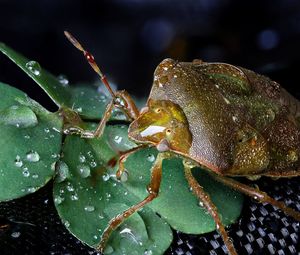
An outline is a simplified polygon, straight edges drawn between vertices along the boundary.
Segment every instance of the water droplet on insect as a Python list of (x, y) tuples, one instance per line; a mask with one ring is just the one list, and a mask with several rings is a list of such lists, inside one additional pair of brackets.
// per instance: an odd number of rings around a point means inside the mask
[(19, 232), (13, 232), (12, 234), (11, 232), (11, 237), (16, 238), (20, 237), (21, 233)]
[(64, 162), (62, 161), (58, 161), (56, 164), (57, 173), (58, 173), (57, 177), (56, 179), (58, 183), (59, 181), (59, 183), (64, 181), (65, 180), (69, 177), (70, 177), (69, 169), (68, 165)]
[(69, 85), (69, 81), (66, 76), (61, 74), (61, 76), (60, 74), (57, 78), (59, 82), (63, 87), (67, 87)]
[(0, 112), (0, 124), (11, 125), (20, 128), (35, 127), (38, 123), (37, 117), (36, 115), (29, 107), (25, 106), (21, 106), (13, 105), (1, 111)]
[(122, 137), (117, 135), (117, 136), (114, 137), (114, 141), (118, 144), (120, 144), (121, 143), (123, 138)]
[(38, 62), (34, 61), (31, 61), (27, 62), (25, 66), (26, 66), (26, 67), (30, 72), (36, 76), (39, 76), (41, 73), (41, 68)]
[(15, 161), (15, 165), (18, 167), (22, 167), (23, 166), (23, 162), (20, 157), (21, 156), (17, 155)]
[(94, 206), (86, 206), (85, 205), (84, 210), (88, 212), (92, 212), (96, 209), (95, 208)]
[(30, 162), (37, 162), (41, 159), (40, 158), (39, 154), (35, 151), (31, 151), (33, 150), (29, 151), (26, 155), (26, 159)]
[(147, 157), (147, 159), (149, 162), (153, 162), (155, 160), (155, 156), (153, 154), (149, 154)]
[(79, 165), (77, 169), (78, 169), (78, 172), (82, 178), (86, 178), (91, 175), (90, 174), (91, 171), (89, 166), (81, 164), (82, 165)]

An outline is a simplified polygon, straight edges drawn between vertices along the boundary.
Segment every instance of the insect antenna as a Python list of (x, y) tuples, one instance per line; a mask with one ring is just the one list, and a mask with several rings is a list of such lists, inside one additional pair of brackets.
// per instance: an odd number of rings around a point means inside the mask
[(84, 49), (83, 47), (73, 35), (66, 31), (64, 31), (64, 33), (68, 40), (79, 50), (83, 53), (86, 59), (95, 72), (98, 74), (102, 82), (108, 90), (112, 97), (113, 98), (117, 97), (116, 96), (115, 93), (111, 87), (105, 75), (103, 74), (95, 61), (95, 60), (92, 54)]

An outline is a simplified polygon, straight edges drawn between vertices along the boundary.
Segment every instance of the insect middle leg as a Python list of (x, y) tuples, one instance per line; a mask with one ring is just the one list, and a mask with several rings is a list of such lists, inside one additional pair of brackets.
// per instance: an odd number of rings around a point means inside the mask
[(284, 202), (278, 201), (274, 199), (265, 193), (257, 189), (241, 183), (231, 178), (223, 177), (225, 176), (220, 176), (215, 174), (211, 174), (216, 180), (232, 188), (249, 196), (262, 203), (265, 202), (270, 204), (280, 209), (286, 214), (292, 217), (298, 221), (300, 222), (300, 212), (296, 211), (293, 209), (286, 206)]
[(158, 196), (161, 181), (162, 173), (162, 162), (164, 158), (164, 154), (160, 153), (159, 153), (153, 166), (152, 165), (152, 170), (150, 183), (147, 188), (148, 192), (149, 193), (147, 197), (140, 202), (135, 205), (134, 205), (112, 219), (111, 219), (107, 228), (103, 232), (99, 246), (97, 248), (98, 251), (103, 252), (107, 242), (108, 241), (110, 236), (114, 230), (124, 222), (124, 220), (143, 207), (154, 199)]
[(237, 253), (230, 238), (227, 233), (223, 224), (218, 214), (218, 211), (216, 207), (213, 203), (209, 196), (200, 185), (197, 181), (192, 174), (192, 170), (191, 172), (192, 167), (186, 164), (184, 164), (184, 166), (185, 176), (193, 192), (199, 199), (203, 204), (206, 209), (210, 214), (214, 220), (216, 224), (216, 227), (222, 238), (228, 250), (231, 255), (237, 255)]

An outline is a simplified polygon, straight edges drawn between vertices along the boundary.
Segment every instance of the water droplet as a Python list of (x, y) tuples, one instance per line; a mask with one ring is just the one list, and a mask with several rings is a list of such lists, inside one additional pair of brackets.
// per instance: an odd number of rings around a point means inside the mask
[(88, 178), (86, 177), (90, 176), (91, 171), (89, 166), (81, 164), (81, 165), (78, 166), (78, 171), (79, 173), (82, 178)]
[(41, 68), (38, 62), (34, 61), (30, 61), (26, 63), (26, 68), (33, 74), (37, 76), (39, 76), (41, 73)]
[(153, 154), (149, 154), (147, 157), (147, 159), (149, 162), (153, 162), (155, 160), (155, 156)]
[(64, 200), (65, 199), (60, 196), (55, 196), (54, 199), (54, 203), (58, 205), (62, 203)]
[(18, 167), (22, 167), (23, 166), (23, 162), (20, 157), (21, 156), (17, 155), (15, 161), (15, 165)]
[(128, 172), (126, 169), (122, 172), (121, 176), (120, 180), (122, 181), (120, 182), (126, 182), (128, 179)]
[(36, 188), (34, 187), (30, 187), (26, 190), (30, 193), (34, 193), (36, 190)]
[(77, 111), (79, 113), (83, 112), (82, 111), (82, 107), (79, 107), (74, 110)]
[(37, 162), (41, 159), (40, 158), (39, 154), (35, 151), (31, 151), (33, 150), (29, 151), (26, 155), (26, 159), (30, 162)]
[(84, 210), (88, 212), (92, 212), (96, 209), (95, 208), (94, 206), (86, 206), (85, 205)]
[(152, 250), (146, 250), (144, 253), (144, 255), (152, 255), (153, 254)]
[(30, 173), (27, 168), (23, 168), (25, 169), (22, 171), (23, 176), (25, 177), (29, 177), (30, 175)]
[(16, 238), (20, 237), (21, 233), (19, 232), (13, 232), (12, 234), (11, 232), (11, 237)]
[(121, 143), (123, 138), (122, 137), (117, 135), (117, 136), (114, 137), (114, 141), (118, 144), (120, 144)]
[(30, 139), (30, 136), (28, 135), (24, 135), (25, 140), (26, 139)]
[(44, 129), (45, 133), (49, 133), (50, 131), (50, 129), (48, 128), (46, 128)]
[(110, 174), (106, 173), (102, 175), (103, 182), (104, 181), (108, 181), (110, 178)]
[(73, 201), (77, 201), (79, 198), (77, 194), (76, 193), (72, 195), (71, 196), (71, 200)]
[(79, 156), (79, 160), (82, 164), (83, 163), (86, 161), (86, 157), (84, 155), (80, 154)]
[(69, 221), (65, 221), (64, 223), (65, 227), (68, 227), (66, 228), (70, 227), (70, 225)]
[(105, 248), (104, 254), (112, 254), (114, 251), (113, 247), (109, 245), (108, 244)]
[(103, 214), (99, 214), (98, 217), (100, 219), (104, 219), (104, 215)]
[(60, 74), (57, 78), (60, 83), (63, 87), (67, 87), (69, 85), (69, 81), (66, 76), (61, 74), (61, 76)]
[(66, 187), (69, 192), (75, 191), (74, 190), (74, 188), (72, 184), (70, 183), (68, 183)]
[(32, 177), (34, 179), (36, 179), (40, 176), (37, 174), (33, 174)]
[(37, 126), (38, 122), (36, 114), (28, 107), (26, 106), (17, 106), (15, 105), (10, 107), (3, 109), (5, 110), (0, 111), (0, 124), (11, 125), (20, 128), (25, 128)]
[(58, 183), (59, 181), (59, 183), (64, 181), (65, 180), (70, 177), (69, 167), (68, 166), (65, 162), (61, 161), (58, 161), (56, 164), (57, 173), (58, 173), (57, 177), (56, 179)]
[(90, 162), (90, 166), (93, 168), (94, 168), (98, 165), (97, 164), (94, 160)]

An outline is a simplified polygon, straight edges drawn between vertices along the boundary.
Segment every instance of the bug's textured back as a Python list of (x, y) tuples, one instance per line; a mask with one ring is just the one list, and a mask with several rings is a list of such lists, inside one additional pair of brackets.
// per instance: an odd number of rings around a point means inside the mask
[(205, 166), (217, 172), (230, 175), (295, 175), (299, 165), (299, 152), (300, 146), (299, 125), (297, 121), (299, 102), (290, 95), (276, 83), (265, 77), (248, 70), (221, 63), (204, 63), (198, 60), (192, 63), (176, 62), (170, 59), (165, 59), (157, 68), (154, 75), (154, 82), (149, 98), (157, 100), (169, 100), (179, 105), (183, 110), (188, 120), (190, 130), (193, 136), (193, 140), (189, 156)]

